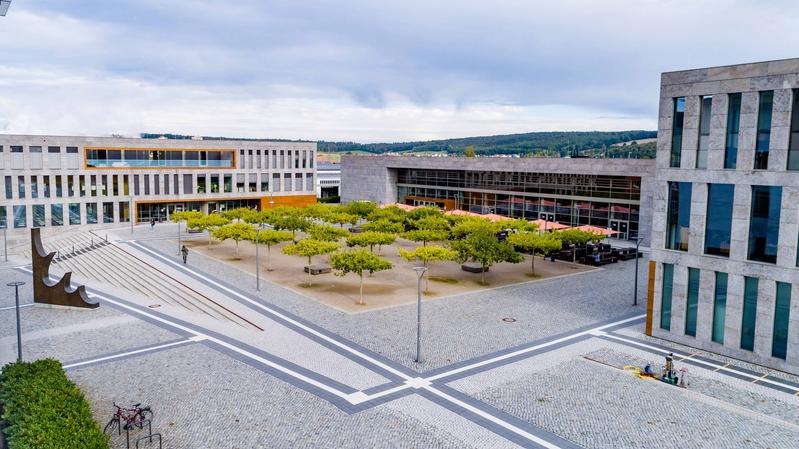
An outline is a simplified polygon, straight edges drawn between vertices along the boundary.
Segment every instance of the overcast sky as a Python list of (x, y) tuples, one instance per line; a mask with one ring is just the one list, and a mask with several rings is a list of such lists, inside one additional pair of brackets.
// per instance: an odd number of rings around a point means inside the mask
[(655, 129), (660, 72), (799, 56), (799, 9), (790, 1), (678, 0), (491, 1), (415, 0), (13, 0), (7, 16), (0, 18), (0, 133), (102, 135), (153, 132), (274, 138), (374, 141), (396, 141), (551, 130), (598, 130)]

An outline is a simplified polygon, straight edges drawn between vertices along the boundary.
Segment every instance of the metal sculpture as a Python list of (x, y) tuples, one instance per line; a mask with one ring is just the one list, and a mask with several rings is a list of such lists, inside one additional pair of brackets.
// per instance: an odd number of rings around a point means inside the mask
[(39, 228), (31, 228), (32, 260), (34, 303), (60, 306), (96, 309), (100, 304), (96, 302), (90, 302), (83, 285), (72, 289), (71, 282), (71, 272), (65, 273), (63, 277), (55, 283), (50, 280), (49, 271), (50, 265), (56, 254), (55, 252), (47, 253), (43, 247)]

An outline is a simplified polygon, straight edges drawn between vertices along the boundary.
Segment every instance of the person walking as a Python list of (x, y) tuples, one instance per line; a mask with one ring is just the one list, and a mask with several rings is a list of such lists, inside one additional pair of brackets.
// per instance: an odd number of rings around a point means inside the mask
[(151, 223), (151, 230), (154, 230), (154, 227), (156, 222), (154, 218), (151, 218), (150, 225)]
[(184, 244), (181, 249), (181, 252), (183, 260), (184, 265), (186, 264), (187, 260), (187, 256), (189, 251), (187, 247)]

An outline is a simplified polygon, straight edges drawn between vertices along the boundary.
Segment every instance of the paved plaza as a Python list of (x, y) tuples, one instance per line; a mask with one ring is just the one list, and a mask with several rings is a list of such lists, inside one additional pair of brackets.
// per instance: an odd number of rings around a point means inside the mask
[[(254, 276), (193, 252), (186, 267), (179, 261), (169, 225), (150, 232), (109, 233), (110, 244), (164, 276), (212, 299), (222, 312), (209, 315), (104, 283), (76, 278), (102, 306), (90, 312), (32, 306), (30, 282), (21, 288), (24, 358), (55, 357), (63, 362), (70, 377), (87, 393), (98, 422), (108, 421), (112, 402), (144, 402), (155, 409), (154, 430), (164, 434), (165, 447), (176, 449), (217, 448), (608, 448), (647, 448), (664, 446), (728, 448), (799, 448), (799, 378), (663, 342), (643, 336), (643, 306), (631, 306), (634, 261), (618, 263), (595, 271), (426, 301), (423, 313), (422, 363), (415, 363), (415, 304), (352, 314), (328, 307), (299, 293), (262, 280), (260, 292), (256, 292)], [(666, 351), (674, 351), (678, 366), (687, 368), (690, 385), (685, 389), (639, 378), (624, 369), (624, 365), (660, 364)], [(16, 357), (13, 295), (0, 296), (0, 364)], [(9, 263), (0, 268), (0, 281), (30, 280), (30, 267)], [(645, 258), (638, 298), (645, 303)], [(125, 447), (124, 439), (114, 438), (114, 448)], [(142, 270), (132, 265), (119, 270)]]

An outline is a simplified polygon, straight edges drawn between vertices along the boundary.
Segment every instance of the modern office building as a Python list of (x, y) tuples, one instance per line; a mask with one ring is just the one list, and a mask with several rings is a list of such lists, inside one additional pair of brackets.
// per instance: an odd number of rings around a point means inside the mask
[(135, 138), (0, 135), (0, 226), (16, 234), (24, 234), (29, 227), (42, 227), (44, 231), (124, 223), (168, 220), (171, 213), (180, 210), (201, 210), (208, 213), (241, 206), (263, 208), (284, 204), (297, 205), (315, 203), (315, 173), (316, 143), (266, 141), (141, 139)]
[(494, 213), (511, 217), (531, 219), (541, 218), (575, 226), (589, 224), (618, 230), (621, 238), (634, 238), (640, 234), (643, 243), (648, 242), (651, 218), (652, 181), (655, 167), (654, 160), (618, 159), (479, 157), (342, 156), (342, 202), (366, 199), (385, 204), (395, 202), (414, 205), (436, 205), (446, 210), (460, 209), (478, 213)]
[(799, 374), (799, 256), (796, 249), (799, 236), (799, 59), (793, 59), (665, 73), (662, 73), (652, 238), (652, 258), (654, 265), (651, 302), (646, 331), (655, 336), (789, 372)]
[(341, 168), (339, 163), (335, 163), (324, 161), (317, 161), (317, 188), (316, 192), (318, 198), (326, 198), (340, 196), (341, 176)]

